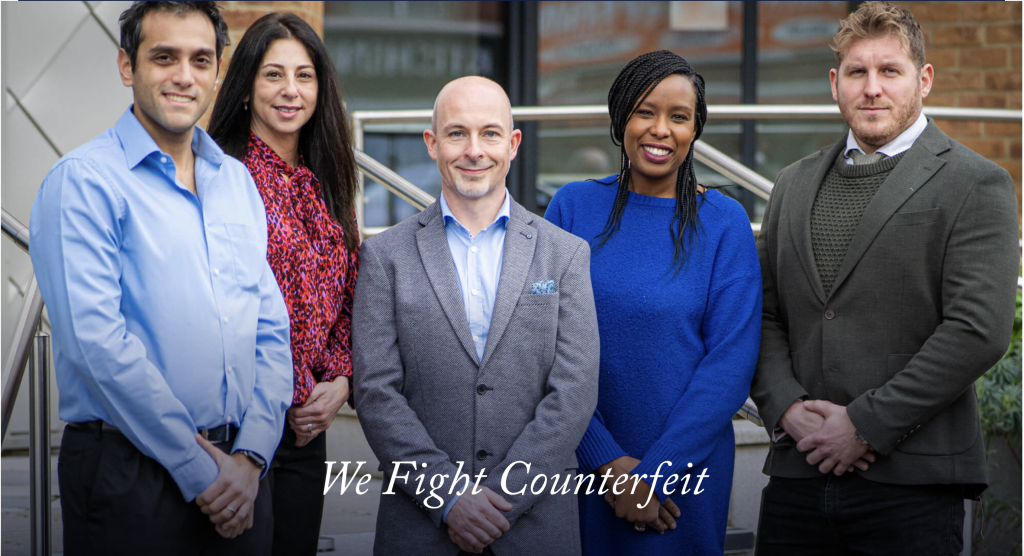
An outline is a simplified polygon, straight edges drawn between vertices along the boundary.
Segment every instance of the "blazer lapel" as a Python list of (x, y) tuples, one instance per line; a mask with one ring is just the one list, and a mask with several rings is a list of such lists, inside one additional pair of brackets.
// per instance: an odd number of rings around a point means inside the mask
[(481, 367), (485, 366), (504, 332), (522, 293), (532, 260), (537, 239), (537, 230), (532, 224), (534, 215), (512, 200), (509, 219), (507, 223), (501, 272), (485, 350)]
[(416, 233), (417, 246), (429, 281), (435, 294), (455, 333), (471, 358), (479, 363), (466, 316), (461, 290), (444, 227), (444, 222), (440, 209), (439, 201), (436, 201), (420, 214), (419, 221), (423, 227)]
[(930, 119), (926, 129), (889, 175), (865, 209), (837, 274), (832, 290), (834, 294), (852, 271), (891, 216), (944, 165), (945, 161), (935, 155), (950, 149), (949, 139)]
[(795, 212), (789, 216), (791, 232), (797, 256), (800, 261), (817, 297), (821, 303), (825, 303), (826, 297), (817, 269), (812, 247), (810, 222), (812, 208), (818, 190), (826, 174), (845, 145), (846, 139), (844, 138), (829, 148), (820, 150), (818, 158), (806, 161), (805, 167), (795, 174), (795, 182), (791, 186), (792, 190), (786, 194), (795, 199), (791, 206)]

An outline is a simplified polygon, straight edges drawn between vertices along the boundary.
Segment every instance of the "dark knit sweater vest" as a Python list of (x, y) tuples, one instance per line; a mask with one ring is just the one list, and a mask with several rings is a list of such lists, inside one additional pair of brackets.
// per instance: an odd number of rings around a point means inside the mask
[(865, 209), (878, 189), (901, 159), (905, 153), (885, 158), (872, 164), (848, 165), (841, 153), (825, 176), (818, 190), (811, 213), (811, 232), (812, 248), (819, 276), (826, 295), (830, 294), (840, 266)]

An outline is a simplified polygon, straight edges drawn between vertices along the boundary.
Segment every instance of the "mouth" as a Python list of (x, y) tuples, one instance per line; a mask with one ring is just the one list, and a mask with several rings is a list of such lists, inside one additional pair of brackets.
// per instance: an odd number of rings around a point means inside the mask
[(650, 161), (656, 163), (662, 163), (668, 160), (672, 150), (662, 145), (646, 144), (641, 146), (645, 157)]
[(293, 106), (274, 106), (275, 110), (284, 118), (292, 118), (297, 114), (301, 107)]
[(176, 104), (188, 104), (194, 100), (194, 98), (190, 96), (173, 93), (164, 93), (165, 98)]
[(492, 167), (482, 168), (474, 168), (456, 167), (459, 171), (470, 176), (479, 176), (484, 174)]

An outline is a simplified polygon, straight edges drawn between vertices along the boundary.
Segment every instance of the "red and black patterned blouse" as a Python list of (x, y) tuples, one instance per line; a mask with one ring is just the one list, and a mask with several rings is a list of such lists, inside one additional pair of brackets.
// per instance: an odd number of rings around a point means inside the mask
[(253, 178), (266, 207), (268, 231), (268, 260), (280, 287), (287, 306), (291, 324), (290, 335), (294, 366), (293, 405), (303, 405), (317, 383), (352, 374), (351, 345), (351, 322), (353, 298), (358, 269), (358, 248), (350, 254), (345, 246), (343, 229), (331, 217), (323, 201), (319, 179), (300, 161), (299, 168), (292, 168), (255, 134), (250, 134), (248, 153), (244, 161)]

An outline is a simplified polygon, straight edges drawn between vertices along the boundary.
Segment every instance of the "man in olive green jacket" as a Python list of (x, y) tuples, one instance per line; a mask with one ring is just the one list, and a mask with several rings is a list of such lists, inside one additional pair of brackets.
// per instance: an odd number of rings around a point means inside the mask
[(921, 29), (907, 10), (869, 1), (843, 22), (833, 44), (838, 67), (830, 72), (833, 94), (851, 131), (844, 139), (782, 170), (766, 210), (758, 242), (764, 285), (761, 352), (751, 394), (773, 439), (764, 470), (771, 478), (763, 497), (757, 549), (759, 555), (842, 553), (849, 550), (872, 554), (959, 554), (962, 545), (963, 497), (976, 498), (988, 485), (974, 382), (1004, 354), (1010, 339), (1019, 256), (1017, 211), (1013, 183), (1006, 171), (948, 137), (920, 111), (932, 84), (934, 68), (925, 63)]

